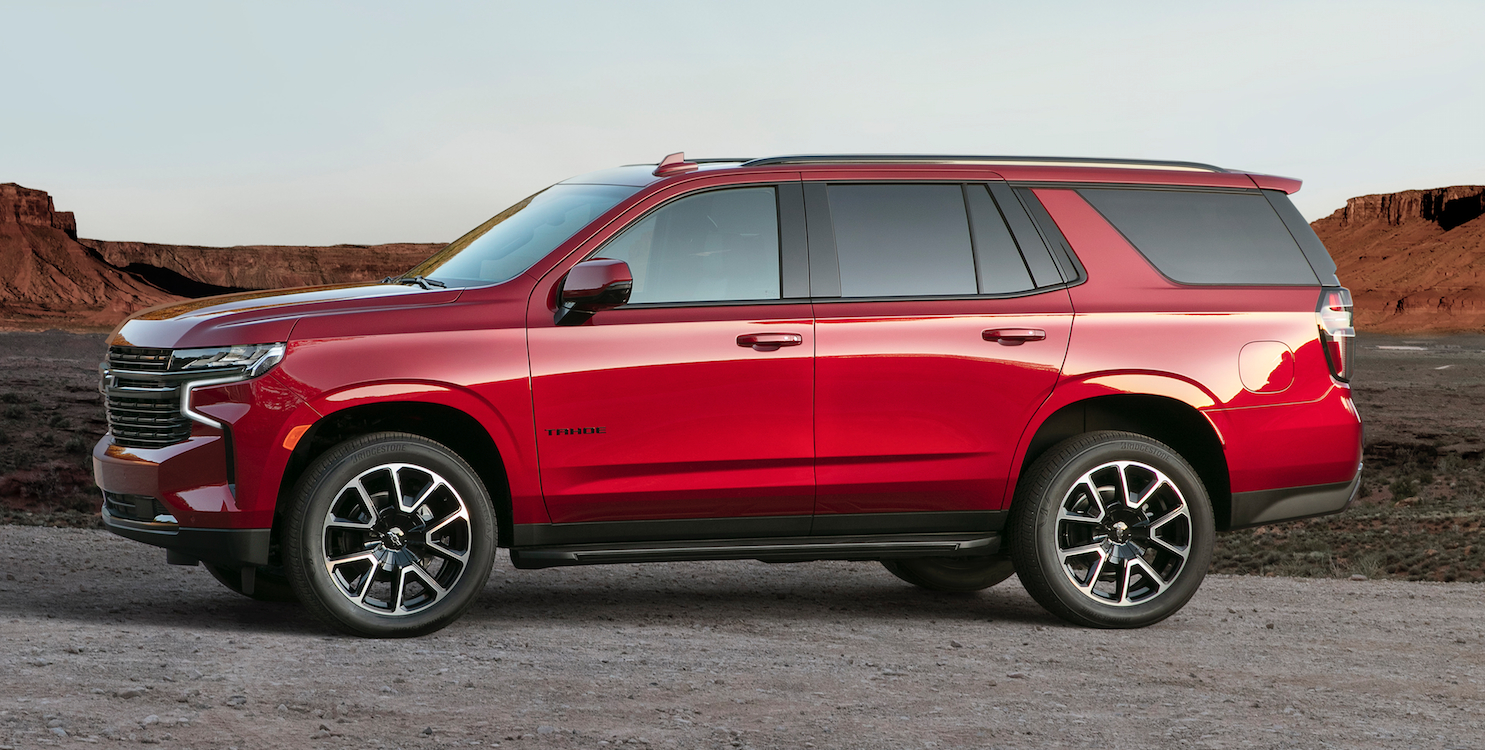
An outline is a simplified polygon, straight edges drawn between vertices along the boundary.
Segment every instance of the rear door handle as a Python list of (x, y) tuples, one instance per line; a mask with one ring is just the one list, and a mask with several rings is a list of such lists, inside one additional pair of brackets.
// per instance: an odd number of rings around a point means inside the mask
[(757, 351), (765, 352), (777, 350), (785, 346), (797, 346), (803, 344), (803, 335), (796, 333), (757, 333), (740, 335), (736, 339), (738, 347), (750, 347)]
[(1046, 331), (1039, 329), (1007, 328), (1009, 329), (987, 329), (982, 332), (982, 338), (987, 341), (994, 341), (1006, 346), (1017, 346), (1029, 341), (1040, 341), (1046, 339)]

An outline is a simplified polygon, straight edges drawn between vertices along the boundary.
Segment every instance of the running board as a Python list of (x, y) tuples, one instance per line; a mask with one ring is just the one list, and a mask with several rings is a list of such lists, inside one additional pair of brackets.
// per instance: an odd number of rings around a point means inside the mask
[(590, 564), (754, 559), (766, 562), (797, 562), (821, 560), (873, 560), (937, 556), (993, 556), (1001, 550), (1000, 534), (972, 533), (769, 538), (751, 539), (691, 540), (671, 542), (643, 542), (607, 545), (592, 544), (584, 545), (531, 547), (510, 550), (512, 562), (516, 568), (529, 569)]

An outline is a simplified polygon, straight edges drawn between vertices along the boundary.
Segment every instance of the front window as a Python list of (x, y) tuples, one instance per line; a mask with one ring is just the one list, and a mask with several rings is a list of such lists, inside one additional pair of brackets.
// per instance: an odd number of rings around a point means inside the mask
[(596, 252), (594, 256), (626, 261), (633, 276), (631, 304), (710, 301), (771, 300), (780, 298), (780, 265), (777, 203), (773, 186), (708, 191), (688, 196), (664, 206), (633, 225)]
[(406, 277), (422, 276), (454, 286), (476, 286), (507, 281), (522, 273), (599, 216), (639, 189), (631, 186), (558, 184), (531, 196), (508, 208), (441, 250), (407, 273)]

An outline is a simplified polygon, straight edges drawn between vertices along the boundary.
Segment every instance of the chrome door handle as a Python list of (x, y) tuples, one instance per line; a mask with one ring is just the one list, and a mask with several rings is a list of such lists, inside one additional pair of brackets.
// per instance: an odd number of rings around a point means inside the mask
[(765, 352), (774, 351), (785, 346), (797, 346), (803, 343), (803, 334), (791, 333), (756, 333), (739, 335), (736, 340), (738, 346), (745, 347), (750, 347), (757, 351)]
[(1009, 329), (987, 329), (982, 332), (982, 338), (987, 341), (994, 341), (1006, 346), (1017, 346), (1029, 341), (1040, 341), (1046, 339), (1046, 331), (1038, 329), (1007, 328)]

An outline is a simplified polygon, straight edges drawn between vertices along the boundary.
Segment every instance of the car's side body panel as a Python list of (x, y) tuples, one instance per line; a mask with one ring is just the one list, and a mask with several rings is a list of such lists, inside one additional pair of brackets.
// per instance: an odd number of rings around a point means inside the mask
[[(816, 449), (818, 492), (817, 515), (1001, 509), (1000, 499), (1014, 478), (1012, 463), (1016, 440), (1031, 415), (1052, 391), (1065, 354), (1072, 318), (1066, 290), (1057, 289), (1039, 294), (1005, 299), (874, 302), (843, 301), (817, 304)], [(984, 331), (1023, 329), (1044, 332), (1044, 339), (1012, 345), (986, 340)]]

